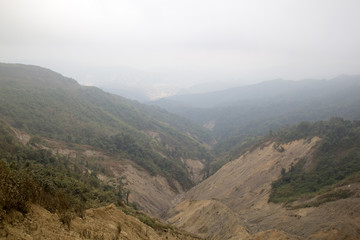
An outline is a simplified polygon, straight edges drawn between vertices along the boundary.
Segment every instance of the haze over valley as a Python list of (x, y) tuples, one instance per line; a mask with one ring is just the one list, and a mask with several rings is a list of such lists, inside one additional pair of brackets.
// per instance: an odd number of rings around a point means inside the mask
[(0, 239), (143, 239), (228, 240), (293, 239), (360, 239), (360, 27), (359, 2), (355, 0), (307, 1), (264, 0), (246, 1), (176, 1), (54, 0), (4, 0), (0, 5)]

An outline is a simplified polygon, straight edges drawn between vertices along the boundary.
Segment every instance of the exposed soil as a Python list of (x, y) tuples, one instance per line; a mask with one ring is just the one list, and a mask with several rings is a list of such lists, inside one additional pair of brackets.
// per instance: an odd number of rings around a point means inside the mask
[[(134, 203), (142, 210), (148, 214), (157, 217), (165, 210), (172, 206), (172, 200), (179, 194), (185, 193), (180, 184), (174, 180), (170, 183), (165, 177), (159, 175), (155, 176), (150, 175), (146, 170), (129, 160), (121, 158), (117, 156), (110, 156), (89, 146), (83, 145), (76, 145), (72, 147), (63, 142), (45, 138), (41, 138), (41, 143), (33, 144), (34, 147), (48, 150), (55, 154), (59, 154), (70, 158), (74, 161), (91, 161), (102, 166), (107, 170), (106, 174), (98, 173), (98, 178), (103, 181), (111, 184), (115, 183), (115, 185), (121, 182), (126, 184), (126, 188), (130, 190), (129, 201)], [(201, 161), (197, 160), (186, 159), (185, 161), (188, 171), (192, 173), (192, 178), (194, 182), (199, 182), (202, 178), (200, 172), (204, 166)], [(27, 144), (31, 136), (13, 128), (15, 135), (23, 144)], [(155, 138), (159, 137), (158, 133), (154, 132), (147, 133)], [(91, 172), (92, 169), (87, 170)]]
[(168, 222), (180, 228), (184, 229), (206, 239), (229, 239), (233, 237), (239, 237), (244, 238), (250, 235), (244, 227), (238, 216), (225, 205), (219, 201), (213, 200), (207, 200), (193, 201), (185, 200), (169, 212), (167, 214), (171, 218), (168, 218)]
[(174, 182), (175, 189), (169, 185), (168, 180), (164, 177), (159, 175), (155, 176), (151, 175), (140, 167), (134, 167), (134, 164), (129, 162), (122, 162), (112, 162), (112, 165), (111, 169), (115, 175), (115, 179), (121, 177), (123, 177), (126, 184), (126, 188), (130, 189), (129, 201), (135, 203), (139, 208), (143, 210), (147, 213), (153, 216), (158, 217), (160, 213), (167, 209), (172, 205), (171, 200), (175, 198), (179, 194), (184, 192), (181, 187), (179, 183)]
[(29, 141), (31, 138), (31, 136), (15, 128), (11, 127), (11, 129), (14, 133), (16, 137), (22, 144), (26, 145)]
[(208, 130), (212, 131), (215, 126), (216, 122), (215, 120), (210, 120), (210, 121), (204, 124), (203, 123), (203, 127), (207, 128)]
[(186, 233), (175, 230), (169, 229), (165, 231), (157, 231), (141, 222), (137, 219), (131, 216), (125, 214), (113, 205), (108, 206), (95, 209), (91, 209), (87, 210), (83, 218), (75, 217), (71, 222), (70, 227), (61, 223), (57, 214), (53, 214), (38, 206), (32, 205), (29, 212), (25, 217), (16, 211), (9, 215), (4, 224), (0, 229), (0, 239), (16, 240), (49, 239), (57, 239), (61, 240), (68, 239), (94, 239), (109, 240), (122, 239), (133, 240), (138, 239), (151, 240), (172, 239), (170, 240), (183, 239), (188, 240), (199, 239)]
[[(273, 142), (268, 142), (249, 151), (235, 160), (225, 165), (215, 174), (185, 193), (178, 182), (170, 182), (163, 176), (152, 176), (139, 166), (125, 159), (118, 159), (114, 156), (110, 157), (87, 146), (76, 146), (76, 149), (55, 141), (46, 140), (46, 146), (38, 146), (49, 149), (53, 152), (74, 158), (91, 159), (102, 159), (99, 163), (111, 171), (110, 175), (98, 175), (102, 181), (115, 182), (123, 181), (131, 192), (128, 200), (135, 203), (138, 207), (151, 215), (165, 219), (170, 223), (196, 235), (208, 239), (360, 239), (360, 183), (353, 183), (338, 188), (348, 190), (354, 193), (351, 197), (322, 204), (318, 207), (304, 208), (292, 208), (279, 204), (267, 203), (271, 189), (271, 182), (279, 178), (282, 168), (289, 169), (291, 165), (303, 158), (307, 159), (306, 168), (310, 169), (312, 165), (311, 156), (313, 148), (320, 138), (314, 138), (310, 141), (295, 141), (275, 148)], [(84, 219), (76, 218), (72, 220), (70, 229), (63, 225), (56, 214), (52, 214), (37, 206), (32, 206), (26, 217), (16, 212), (10, 214), (5, 225), (0, 230), (0, 238), (7, 239), (190, 239), (194, 237), (177, 233), (159, 233), (132, 217), (126, 215), (111, 205), (104, 208), (88, 210)], [(182, 159), (188, 170), (192, 175), (192, 179), (196, 184), (202, 180), (201, 170), (205, 167), (200, 160)], [(14, 130), (17, 137), (23, 144), (27, 143), (32, 136)], [(316, 201), (315, 198), (294, 202), (293, 206)], [(153, 139), (159, 137), (156, 133), (150, 132)], [(171, 208), (176, 203), (180, 203), (175, 207), (162, 214), (167, 209)], [(283, 147), (284, 151), (278, 151), (279, 147)]]
[[(346, 186), (355, 193), (352, 197), (322, 204), (318, 207), (293, 209), (288, 208), (280, 204), (268, 203), (272, 182), (280, 177), (282, 168), (289, 169), (292, 163), (296, 163), (300, 158), (311, 159), (313, 148), (320, 138), (313, 138), (310, 142), (302, 140), (283, 145), (284, 151), (278, 151), (273, 147), (273, 143), (269, 142), (246, 153), (237, 159), (225, 165), (216, 173), (187, 192), (183, 197), (184, 201), (164, 215), (168, 221), (190, 232), (198, 233), (200, 229), (205, 230), (201, 236), (206, 236), (210, 239), (218, 239), (216, 233), (210, 231), (213, 221), (217, 221), (210, 217), (207, 218), (212, 220), (206, 225), (190, 220), (204, 218), (203, 213), (197, 209), (206, 209), (208, 200), (215, 199), (227, 207), (217, 212), (225, 212), (229, 218), (238, 217), (236, 221), (249, 232), (248, 239), (356, 239), (360, 239), (360, 204), (359, 189), (356, 183)], [(232, 228), (228, 228), (232, 233), (221, 235), (222, 239), (230, 239), (229, 235), (236, 235)], [(194, 209), (185, 205), (189, 202), (196, 201), (198, 206)], [(226, 229), (229, 223), (225, 219), (217, 222)], [(237, 239), (245, 239), (242, 232)]]
[(203, 180), (204, 174), (201, 173), (204, 167), (205, 166), (203, 162), (199, 160), (186, 159), (182, 159), (182, 162), (185, 164), (187, 171), (188, 172), (193, 183), (197, 184)]

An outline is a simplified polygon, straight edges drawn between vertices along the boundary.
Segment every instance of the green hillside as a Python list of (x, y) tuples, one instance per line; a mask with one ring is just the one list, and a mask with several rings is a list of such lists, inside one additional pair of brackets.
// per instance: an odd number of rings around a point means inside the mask
[[(303, 122), (292, 128), (284, 128), (271, 136), (281, 144), (294, 140), (304, 138), (310, 139), (314, 136), (318, 136), (322, 138), (314, 153), (312, 164), (306, 164), (309, 159), (302, 159), (288, 170), (283, 169), (281, 178), (273, 182), (272, 187), (272, 192), (269, 201), (276, 202), (286, 202), (295, 200), (303, 196), (314, 194), (341, 183), (351, 182), (353, 180), (358, 181), (360, 174), (360, 121), (346, 121), (341, 118), (333, 118), (328, 121), (321, 121), (313, 123), (307, 122)], [(347, 197), (346, 192), (342, 191), (331, 197)]]
[(275, 80), (247, 86), (234, 88), (217, 92), (168, 97), (152, 103), (155, 104), (181, 116), (185, 117), (200, 124), (204, 124), (211, 121), (215, 124), (212, 131), (218, 143), (213, 150), (219, 154), (228, 152), (236, 148), (239, 143), (255, 136), (262, 136), (266, 134), (271, 130), (277, 130), (286, 125), (298, 124), (302, 121), (313, 121), (326, 120), (332, 117), (337, 116), (352, 120), (360, 119), (360, 76), (349, 76), (343, 75), (336, 78), (328, 80), (309, 80), (295, 81)]
[[(75, 144), (85, 144), (115, 154), (119, 154), (132, 160), (146, 169), (153, 174), (161, 174), (167, 176), (169, 180), (176, 179), (186, 188), (193, 186), (179, 158), (206, 159), (212, 158), (205, 145), (211, 144), (213, 140), (209, 132), (195, 124), (187, 125), (185, 121), (157, 108), (143, 105), (103, 91), (95, 87), (87, 87), (79, 85), (75, 80), (64, 77), (57, 73), (40, 67), (15, 64), (0, 64), (0, 115), (1, 119), (16, 128), (24, 131), (32, 135), (54, 139), (65, 142), (70, 145)], [(151, 137), (151, 133), (155, 133), (156, 138)]]
[(71, 161), (66, 157), (53, 155), (50, 151), (42, 149), (35, 149), (29, 145), (25, 146), (16, 140), (14, 133), (5, 123), (0, 122), (0, 223), (7, 214), (14, 210), (24, 213), (28, 212), (28, 202), (36, 203), (44, 207), (51, 212), (58, 212), (62, 222), (68, 224), (71, 220), (71, 213), (74, 212), (81, 216), (81, 215), (86, 208), (99, 206), (112, 203), (118, 203), (125, 200), (125, 195), (126, 189), (119, 186), (106, 185), (99, 180), (94, 173), (87, 171), (81, 164)]
[[(26, 168), (30, 162), (41, 168), (39, 172), (58, 167), (61, 171), (72, 171), (80, 187), (82, 180), (76, 175), (85, 172), (85, 162), (75, 162), (36, 148), (31, 147), (44, 140), (54, 140), (71, 148), (75, 149), (81, 146), (88, 146), (119, 159), (130, 160), (144, 168), (152, 175), (161, 175), (166, 177), (170, 186), (174, 186), (175, 179), (186, 189), (194, 185), (182, 159), (198, 159), (205, 163), (204, 173), (209, 175), (250, 147), (266, 139), (273, 138), (281, 144), (292, 140), (317, 136), (322, 138), (321, 144), (315, 152), (314, 167), (305, 171), (305, 159), (287, 171), (283, 171), (281, 178), (273, 183), (273, 190), (270, 200), (276, 202), (293, 200), (307, 194), (315, 193), (357, 174), (360, 172), (359, 157), (359, 129), (360, 125), (358, 121), (346, 121), (340, 118), (333, 118), (328, 121), (300, 122), (304, 120), (316, 120), (340, 115), (355, 120), (359, 113), (358, 91), (359, 82), (357, 77), (336, 79), (328, 82), (316, 82), (290, 83), (278, 81), (243, 90), (242, 98), (251, 100), (201, 110), (196, 115), (210, 119), (217, 116), (219, 124), (214, 131), (218, 141), (217, 145), (211, 132), (191, 121), (154, 106), (149, 106), (105, 92), (95, 87), (80, 86), (76, 81), (44, 68), (17, 64), (0, 64), (0, 119), (2, 126), (2, 168), (11, 173)], [(31, 135), (30, 145), (22, 147), (12, 138), (12, 128), (20, 130)], [(252, 96), (253, 93), (265, 91), (266, 86), (276, 90), (260, 97)], [(113, 201), (118, 193), (113, 188), (104, 201)], [(97, 187), (102, 186), (90, 173), (84, 181), (88, 183), (93, 181)], [(287, 127), (274, 131), (287, 124), (301, 122), (297, 127)], [(100, 167), (93, 161), (89, 169), (96, 172)], [(73, 180), (66, 180), (65, 173), (61, 172), (58, 177), (68, 182)], [(85, 197), (87, 205), (93, 201), (90, 195)], [(229, 94), (228, 99), (235, 99), (237, 94)], [(26, 173), (27, 178), (37, 176)], [(300, 89), (295, 95), (294, 86)], [(218, 155), (215, 160), (213, 148)], [(326, 89), (318, 92), (321, 87)]]
[[(9, 218), (12, 225), (12, 214), (16, 214), (21, 213), (20, 216), (25, 217), (29, 214), (31, 216), (31, 204), (39, 205), (52, 213), (56, 213), (60, 221), (68, 230), (72, 229), (72, 222), (75, 216), (84, 218), (86, 209), (114, 204), (127, 215), (133, 216), (145, 224), (157, 231), (165, 232), (170, 231), (174, 231), (174, 227), (163, 223), (159, 220), (148, 216), (144, 213), (137, 210), (136, 205), (128, 202), (128, 198), (129, 190), (120, 182), (116, 184), (106, 184), (99, 180), (94, 169), (90, 170), (80, 163), (73, 161), (67, 157), (53, 154), (48, 150), (34, 148), (33, 144), (24, 145), (18, 141), (14, 131), (5, 123), (0, 120), (0, 227), (5, 232), (9, 231), (4, 226), (4, 224), (9, 224)], [(94, 239), (98, 239), (96, 234)]]

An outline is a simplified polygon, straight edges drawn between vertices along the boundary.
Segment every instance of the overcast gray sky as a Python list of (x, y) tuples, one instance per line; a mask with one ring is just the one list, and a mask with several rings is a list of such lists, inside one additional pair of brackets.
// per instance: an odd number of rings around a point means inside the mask
[(360, 0), (354, 0), (30, 0), (0, 0), (0, 62), (16, 62), (39, 65), (59, 71), (66, 75), (71, 74), (69, 69), (76, 69), (77, 66), (86, 67), (120, 66), (158, 73), (185, 74), (195, 84), (197, 76), (214, 76), (227, 82), (230, 78), (241, 79), (247, 82), (280, 78), (295, 80), (305, 78), (330, 78), (340, 74), (360, 74)]

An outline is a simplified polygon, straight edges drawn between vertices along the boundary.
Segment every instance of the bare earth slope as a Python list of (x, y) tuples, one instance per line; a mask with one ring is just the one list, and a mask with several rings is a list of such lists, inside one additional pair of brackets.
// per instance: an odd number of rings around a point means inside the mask
[(129, 202), (134, 203), (140, 208), (148, 214), (155, 217), (158, 217), (160, 213), (171, 206), (171, 200), (176, 197), (176, 195), (183, 192), (180, 184), (174, 181), (174, 188), (170, 187), (168, 180), (164, 177), (159, 175), (153, 176), (143, 169), (133, 163), (124, 161), (115, 161), (107, 163), (112, 166), (110, 168), (115, 177), (111, 179), (115, 180), (122, 177), (127, 185), (126, 184), (126, 188), (130, 190)]
[[(201, 236), (206, 236), (210, 239), (296, 239), (302, 238), (309, 239), (360, 239), (360, 204), (359, 193), (357, 183), (347, 187), (356, 193), (353, 197), (323, 204), (316, 208), (303, 208), (291, 210), (279, 204), (268, 203), (272, 182), (280, 177), (282, 168), (289, 169), (292, 163), (296, 163), (301, 158), (311, 158), (312, 151), (319, 138), (314, 138), (310, 141), (299, 140), (281, 146), (286, 150), (281, 153), (275, 149), (271, 141), (246, 153), (237, 159), (225, 165), (215, 174), (187, 192), (182, 200), (186, 200), (167, 213), (165, 217), (169, 222), (198, 235), (200, 230), (209, 229), (205, 232), (201, 232)], [(214, 211), (219, 213), (223, 212), (227, 214), (227, 218), (218, 218), (218, 223), (231, 231), (221, 235), (217, 235), (211, 232), (212, 221), (206, 223), (194, 221), (193, 219), (202, 219), (207, 212), (207, 200), (218, 201), (226, 205), (223, 209)], [(248, 231), (248, 237), (244, 232), (236, 233), (240, 226)], [(237, 228), (229, 228), (230, 223), (239, 223)], [(189, 202), (197, 205), (196, 209), (188, 206)], [(218, 203), (216, 208), (221, 208)]]
[(227, 206), (220, 202), (215, 200), (208, 200), (192, 201), (186, 200), (178, 205), (167, 214), (174, 217), (168, 218), (168, 222), (180, 228), (184, 229), (206, 239), (212, 238), (213, 239), (229, 239), (235, 236), (247, 237), (249, 235), (246, 229), (241, 225), (243, 225), (238, 216), (227, 207)]
[(272, 143), (268, 142), (250, 152), (246, 153), (239, 158), (227, 164), (212, 176), (186, 193), (186, 199), (193, 199), (202, 200), (214, 198), (220, 200), (234, 210), (239, 211), (251, 207), (254, 209), (262, 209), (266, 205), (269, 193), (271, 189), (271, 182), (275, 180), (279, 177), (282, 168), (288, 169), (292, 163), (296, 163), (298, 159), (306, 157), (310, 153), (312, 148), (316, 143), (318, 139), (316, 138), (309, 142), (297, 141), (281, 146), (286, 150), (282, 152), (275, 150)]
[[(161, 212), (171, 207), (171, 200), (175, 198), (178, 194), (184, 193), (184, 191), (179, 183), (174, 179), (171, 187), (169, 181), (163, 176), (159, 175), (153, 176), (143, 168), (132, 161), (119, 156), (106, 154), (105, 152), (86, 145), (77, 145), (71, 148), (66, 144), (60, 141), (51, 140), (46, 138), (42, 138), (42, 144), (35, 144), (33, 147), (50, 150), (54, 154), (59, 154), (68, 157), (74, 161), (85, 161), (98, 165), (106, 170), (106, 173), (98, 174), (97, 177), (101, 180), (110, 184), (119, 184), (121, 180), (127, 189), (130, 190), (129, 202), (134, 203), (142, 210), (151, 216), (158, 217)], [(198, 160), (187, 159), (184, 164), (195, 174), (190, 174), (190, 177), (193, 177), (195, 182), (195, 177), (199, 178), (199, 173), (204, 165)], [(24, 145), (28, 143), (32, 136), (16, 129), (12, 128), (17, 139)]]
[(83, 218), (76, 218), (71, 221), (70, 228), (61, 223), (57, 214), (53, 214), (38, 206), (33, 205), (26, 217), (19, 213), (15, 212), (9, 217), (2, 228), (0, 228), (0, 239), (16, 240), (39, 239), (91, 239), (113, 240), (118, 239), (136, 240), (138, 239), (151, 240), (172, 239), (170, 240), (183, 239), (188, 240), (199, 239), (188, 234), (180, 232), (176, 230), (157, 231), (141, 222), (137, 219), (131, 216), (125, 214), (113, 205), (94, 209), (87, 210)]

